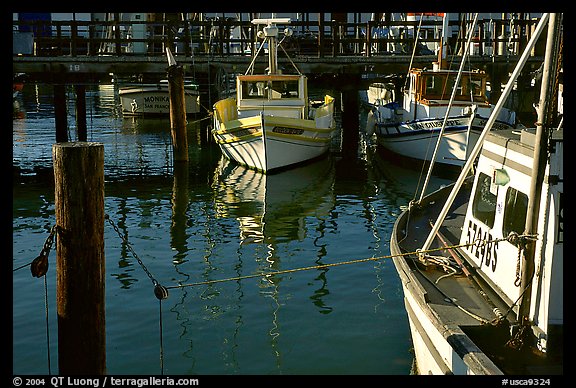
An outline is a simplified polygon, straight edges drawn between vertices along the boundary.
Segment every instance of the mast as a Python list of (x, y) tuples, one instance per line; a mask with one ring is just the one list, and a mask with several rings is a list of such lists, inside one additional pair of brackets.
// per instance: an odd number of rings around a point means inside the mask
[[(537, 235), (539, 216), (538, 218), (541, 197), (541, 193), (547, 162), (547, 154), (548, 134), (552, 125), (552, 118), (550, 114), (550, 104), (553, 99), (548, 97), (555, 92), (554, 87), (557, 76), (556, 72), (558, 58), (557, 53), (560, 22), (560, 14), (552, 13), (549, 21), (545, 56), (538, 109), (538, 116), (535, 139), (532, 170), (534, 174), (531, 183), (525, 227), (525, 235)], [(518, 321), (522, 324), (529, 324), (532, 279), (534, 271), (536, 240), (526, 245), (522, 261), (522, 273), (520, 290), (523, 294), (518, 313)]]
[(289, 18), (271, 18), (269, 19), (256, 19), (252, 20), (252, 24), (264, 24), (265, 26), (263, 30), (258, 32), (258, 36), (265, 39), (268, 43), (269, 59), (269, 63), (268, 74), (278, 74), (277, 57), (277, 40), (279, 32), (278, 28), (275, 23), (285, 24), (289, 24), (292, 20)]
[[(447, 109), (445, 115), (444, 119), (433, 154), (431, 158), (430, 164), (425, 182), (422, 189), (420, 198), (418, 202), (422, 201), (426, 189), (433, 169), (436, 158), (437, 153), (443, 136), (446, 124), (448, 119), (455, 95), (457, 91), (457, 87), (460, 82), (461, 77), (466, 60), (469, 52), (469, 48), (477, 21), (478, 13), (475, 13), (473, 21), (472, 26), (469, 32), (469, 35), (467, 40), (466, 49), (462, 57), (460, 66), (454, 85)], [(473, 114), (470, 118), (473, 119)]]
[(503, 92), (478, 139), (455, 184), (428, 237), (421, 249), (423, 251), (428, 250), (446, 216), (452, 204), (466, 177), (482, 147), (485, 137), (492, 127), (511, 91), (535, 44), (545, 26), (549, 18), (549, 13), (544, 13), (513, 72)]

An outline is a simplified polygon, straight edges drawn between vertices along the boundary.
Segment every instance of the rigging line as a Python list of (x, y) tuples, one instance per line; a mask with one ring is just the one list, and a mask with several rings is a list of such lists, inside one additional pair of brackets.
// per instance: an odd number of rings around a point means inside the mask
[(235, 277), (225, 278), (192, 283), (169, 286), (163, 287), (166, 289), (173, 289), (219, 283), (230, 281), (235, 281), (261, 277), (267, 277), (310, 270), (326, 269), (326, 268), (367, 262), (372, 261), (378, 261), (382, 259), (390, 259), (396, 257), (403, 257), (425, 253), (441, 251), (449, 249), (471, 246), (480, 243), (497, 242), (506, 240), (506, 238), (500, 238), (487, 241), (483, 241), (479, 239), (473, 240), (472, 242), (468, 243), (453, 245), (448, 247), (432, 248), (425, 251), (407, 252), (395, 255), (389, 255), (352, 260), (318, 265), (291, 269), (272, 271), (265, 273), (252, 274)]
[(46, 274), (44, 274), (44, 278), (45, 298), (45, 306), (46, 328), (47, 350), (48, 372), (50, 376), (51, 374), (51, 356), (50, 351), (49, 318), (48, 297), (47, 278)]
[[(453, 298), (448, 295), (442, 290), (439, 287), (434, 281), (424, 274), (422, 270), (416, 264), (415, 266), (416, 270), (421, 274), (423, 278), (431, 284), (439, 293), (443, 295), (446, 301), (452, 303), (456, 307), (468, 315), (475, 319), (484, 324), (490, 323), (490, 320), (486, 319), (475, 314), (469, 311), (457, 303), (457, 301)], [(413, 263), (417, 264), (415, 259), (412, 257)], [(440, 278), (436, 280), (440, 280), (442, 277)]]
[(163, 331), (162, 310), (162, 301), (163, 300), (159, 299), (159, 325), (160, 345), (160, 363), (161, 375), (164, 375), (164, 357), (163, 338)]
[(408, 68), (408, 73), (405, 79), (404, 88), (406, 88), (408, 80), (409, 80), (409, 76), (416, 50), (418, 42), (419, 35), (420, 33), (420, 29), (424, 15), (421, 15), (418, 27), (416, 34), (415, 39), (413, 50)]

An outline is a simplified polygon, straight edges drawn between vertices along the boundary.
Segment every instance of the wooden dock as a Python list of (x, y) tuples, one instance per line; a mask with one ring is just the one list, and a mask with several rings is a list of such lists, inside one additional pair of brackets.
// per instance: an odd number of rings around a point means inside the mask
[[(13, 21), (13, 73), (24, 73), (42, 81), (59, 83), (65, 80), (70, 82), (99, 81), (109, 78), (111, 73), (117, 76), (147, 75), (152, 76), (165, 76), (167, 67), (165, 48), (170, 48), (176, 59), (188, 72), (198, 74), (238, 73), (247, 68), (257, 47), (257, 27), (248, 21), (216, 19), (208, 21), (166, 21), (162, 22), (134, 21)], [(420, 39), (415, 51), (414, 39), (407, 34), (392, 37), (381, 31), (407, 31), (411, 29), (438, 27), (438, 21), (425, 21), (420, 25), (416, 22), (373, 21), (353, 23), (332, 20), (328, 21), (293, 21), (290, 26), (295, 32), (284, 44), (292, 60), (308, 76), (327, 74), (361, 74), (369, 78), (383, 74), (406, 73), (411, 62), (413, 66), (429, 66), (437, 57), (427, 48), (439, 42), (439, 38), (431, 36)], [(509, 20), (478, 20), (478, 37), (474, 39), (475, 47), (469, 58), (471, 65), (491, 73), (512, 69), (538, 20), (515, 20), (516, 30), (507, 35), (489, 36), (485, 33), (492, 22), (492, 29), (505, 29)], [(466, 25), (451, 23), (452, 36), (448, 39), (451, 63), (459, 63), (462, 55), (460, 48), (464, 43)], [(542, 44), (535, 49), (526, 70), (531, 72), (542, 63), (544, 54)], [(279, 54), (279, 64), (287, 68), (292, 66), (289, 59)], [(139, 38), (133, 31), (138, 30), (153, 31)], [(234, 37), (231, 31), (241, 31)]]

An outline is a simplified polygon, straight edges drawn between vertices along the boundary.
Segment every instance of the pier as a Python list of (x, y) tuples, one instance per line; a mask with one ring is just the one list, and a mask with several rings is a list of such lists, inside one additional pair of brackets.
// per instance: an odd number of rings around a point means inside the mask
[[(144, 77), (164, 75), (167, 67), (165, 49), (170, 48), (177, 62), (196, 74), (217, 75), (241, 72), (247, 68), (258, 46), (257, 29), (250, 21), (224, 18), (173, 20), (122, 20), (118, 13), (111, 20), (101, 21), (67, 21), (21, 20), (13, 21), (13, 73), (24, 73), (46, 82), (59, 82), (64, 78), (70, 82), (109, 80), (111, 74), (122, 76), (140, 75)], [(354, 13), (354, 22), (348, 22), (351, 14), (329, 14), (313, 14), (317, 20), (312, 20), (310, 14), (303, 14), (302, 20), (293, 20), (290, 25), (294, 32), (283, 44), (292, 61), (311, 78), (316, 75), (351, 73), (365, 75), (367, 79), (383, 74), (406, 73), (409, 65), (425, 67), (437, 59), (433, 49), (440, 43), (441, 20), (404, 21), (382, 20), (363, 21)], [(510, 70), (529, 39), (538, 19), (483, 19), (478, 21), (478, 31), (470, 57), (470, 65), (490, 72)], [(460, 61), (467, 25), (465, 21), (453, 20), (448, 23), (451, 33), (448, 39), (449, 54), (455, 64)], [(542, 38), (529, 62), (539, 67), (544, 55)], [(280, 54), (279, 65), (291, 66), (289, 59)], [(415, 33), (419, 29), (420, 33), (415, 47)]]

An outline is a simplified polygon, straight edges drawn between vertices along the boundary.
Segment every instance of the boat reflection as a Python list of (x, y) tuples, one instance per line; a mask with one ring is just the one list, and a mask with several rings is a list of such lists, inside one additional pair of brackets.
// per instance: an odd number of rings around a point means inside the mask
[(328, 157), (303, 166), (273, 174), (263, 174), (236, 164), (222, 157), (215, 171), (213, 187), (215, 194), (216, 217), (234, 217), (239, 222), (240, 244), (257, 243), (264, 243), (272, 246), (276, 243), (295, 240), (302, 241), (306, 236), (306, 217), (326, 217), (334, 206), (334, 195), (333, 190), (335, 171), (332, 159)]

